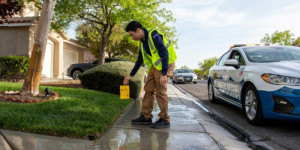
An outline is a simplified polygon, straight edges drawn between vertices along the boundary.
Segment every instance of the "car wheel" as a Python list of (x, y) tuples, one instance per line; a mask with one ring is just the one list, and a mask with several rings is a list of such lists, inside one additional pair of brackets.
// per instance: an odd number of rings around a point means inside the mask
[(78, 79), (79, 75), (83, 72), (79, 69), (75, 69), (72, 73), (72, 78), (74, 79)]
[(247, 120), (250, 124), (255, 125), (260, 125), (262, 124), (264, 120), (263, 116), (261, 103), (260, 100), (258, 93), (256, 89), (253, 85), (251, 85), (247, 87), (244, 93), (243, 100), (243, 110)]
[(174, 81), (176, 80), (172, 79), (173, 84), (176, 82)]
[(209, 82), (208, 83), (208, 96), (209, 100), (211, 103), (215, 103), (217, 101), (215, 97), (214, 92), (213, 83)]
[(197, 81), (192, 82), (195, 84), (197, 84)]

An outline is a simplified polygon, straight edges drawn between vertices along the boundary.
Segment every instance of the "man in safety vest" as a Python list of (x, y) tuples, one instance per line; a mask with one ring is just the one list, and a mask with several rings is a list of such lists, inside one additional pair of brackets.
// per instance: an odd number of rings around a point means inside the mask
[[(154, 128), (165, 128), (170, 126), (170, 118), (168, 114), (168, 106), (167, 85), (168, 79), (172, 74), (175, 67), (175, 61), (177, 58), (174, 48), (171, 42), (163, 33), (158, 30), (154, 29), (148, 29), (144, 28), (140, 23), (136, 21), (132, 21), (127, 25), (126, 30), (134, 40), (140, 41), (139, 55), (134, 67), (129, 75), (124, 78), (123, 84), (127, 85), (132, 76), (134, 76), (140, 67), (143, 63), (147, 66), (146, 68), (148, 76), (146, 82), (144, 86), (145, 94), (142, 103), (142, 107), (140, 117), (132, 120), (133, 125), (134, 124), (149, 125)], [(152, 123), (152, 113), (155, 97), (160, 109), (160, 113), (157, 115), (160, 117), (156, 122)]]

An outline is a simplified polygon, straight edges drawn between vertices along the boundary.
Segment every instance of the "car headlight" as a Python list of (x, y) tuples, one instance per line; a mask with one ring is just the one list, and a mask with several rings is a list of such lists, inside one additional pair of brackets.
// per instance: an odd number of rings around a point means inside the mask
[(280, 75), (268, 74), (264, 74), (260, 77), (262, 77), (262, 79), (268, 83), (279, 85), (289, 85), (300, 86), (300, 78), (286, 76)]

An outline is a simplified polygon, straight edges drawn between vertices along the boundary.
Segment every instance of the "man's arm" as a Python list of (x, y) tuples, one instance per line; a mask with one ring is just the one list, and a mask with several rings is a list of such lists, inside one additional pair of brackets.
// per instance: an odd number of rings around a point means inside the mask
[(168, 70), (168, 64), (169, 58), (168, 51), (164, 44), (162, 37), (158, 32), (154, 31), (153, 31), (151, 35), (152, 35), (153, 42), (158, 51), (158, 53), (162, 60), (162, 75), (166, 75)]
[(162, 76), (160, 78), (160, 84), (164, 86), (165, 85), (167, 84), (167, 77), (168, 65), (169, 57), (167, 49), (164, 44), (162, 36), (157, 33), (159, 32), (153, 31), (151, 35), (153, 40), (153, 42), (158, 51), (158, 53), (160, 57), (162, 60)]
[(140, 67), (143, 63), (143, 59), (141, 51), (139, 51), (139, 55), (134, 67), (131, 72), (130, 75), (125, 77), (123, 83), (125, 85), (127, 85), (128, 84), (130, 79), (131, 79), (132, 75), (133, 77), (139, 69)]
[(134, 76), (139, 69), (143, 63), (143, 59), (141, 51), (139, 51), (139, 55), (134, 67), (131, 72), (130, 75), (130, 76)]

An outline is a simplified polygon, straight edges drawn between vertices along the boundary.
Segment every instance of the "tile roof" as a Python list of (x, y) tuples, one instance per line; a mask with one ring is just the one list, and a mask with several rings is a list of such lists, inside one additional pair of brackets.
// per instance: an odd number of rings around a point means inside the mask
[(37, 17), (13, 17), (11, 18), (10, 18), (6, 20), (0, 19), (0, 24), (3, 23), (9, 23), (7, 24), (12, 23), (34, 23)]

